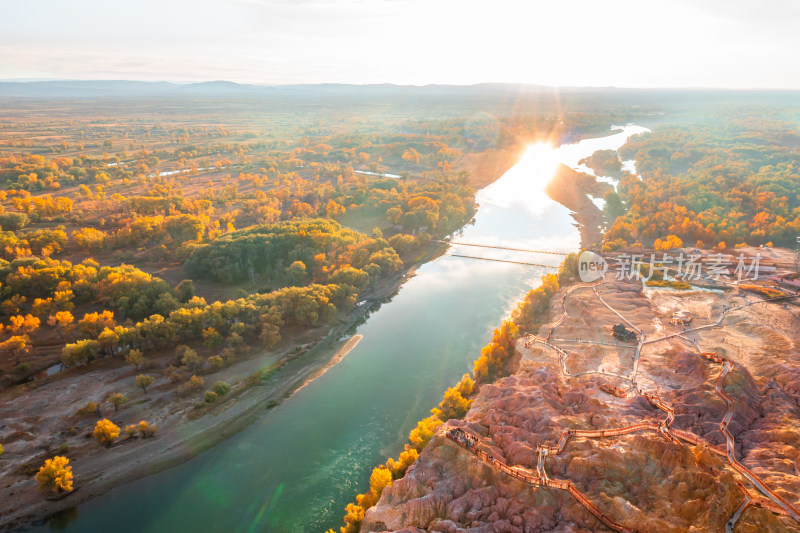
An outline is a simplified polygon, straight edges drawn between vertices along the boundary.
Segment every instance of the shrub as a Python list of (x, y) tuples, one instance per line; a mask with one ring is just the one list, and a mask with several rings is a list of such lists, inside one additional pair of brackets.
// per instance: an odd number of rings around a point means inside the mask
[(105, 446), (110, 446), (120, 435), (120, 428), (108, 419), (102, 419), (96, 423), (93, 433), (94, 438), (101, 444)]
[(652, 279), (645, 282), (645, 285), (649, 287), (656, 287), (669, 288), (677, 290), (688, 290), (692, 288), (692, 286), (684, 281), (677, 280)]
[(185, 303), (192, 299), (195, 295), (195, 291), (193, 281), (188, 279), (182, 281), (174, 288), (173, 292), (177, 300), (182, 303)]
[(56, 456), (51, 459), (47, 459), (36, 475), (35, 478), (42, 490), (47, 490), (55, 492), (70, 491), (73, 489), (73, 480), (72, 469), (68, 465), (69, 461), (66, 457), (60, 456)]
[(512, 313), (511, 318), (517, 324), (525, 331), (532, 332), (537, 328), (540, 323), (546, 319), (549, 308), (549, 304), (552, 297), (559, 289), (559, 277), (553, 274), (548, 274), (542, 277), (542, 284), (538, 287), (529, 291), (521, 302), (516, 307)]
[(419, 421), (416, 428), (411, 431), (409, 437), (411, 444), (417, 451), (421, 451), (430, 440), (438, 427), (443, 423), (436, 415), (432, 415)]
[(111, 393), (107, 398), (110, 403), (114, 406), (116, 413), (118, 410), (120, 405), (121, 405), (127, 401), (127, 397), (120, 393)]
[(201, 389), (204, 385), (204, 379), (194, 374), (188, 381), (179, 387), (179, 394), (187, 394), (194, 391)]
[(138, 424), (139, 435), (143, 438), (148, 438), (153, 437), (156, 433), (158, 429), (156, 425), (153, 425), (143, 420), (141, 420)]
[(654, 250), (669, 250), (677, 248), (681, 248), (683, 244), (682, 240), (678, 237), (674, 235), (668, 235), (666, 239), (662, 241), (661, 239), (656, 239), (654, 243)]
[(519, 335), (519, 330), (516, 325), (512, 320), (505, 320), (499, 329), (495, 329), (492, 341), (481, 350), (481, 356), (475, 361), (474, 365), (473, 374), (476, 382), (483, 383), (492, 381), (505, 370), (505, 365), (514, 353), (514, 341)]
[(223, 381), (216, 381), (213, 386), (213, 390), (218, 396), (222, 396), (226, 394), (231, 391), (231, 386), (227, 383)]
[(185, 346), (179, 346), (176, 350), (180, 357), (182, 365), (190, 370), (194, 371), (201, 368), (205, 361), (201, 356), (197, 354), (195, 350)]
[(208, 362), (211, 368), (211, 372), (215, 372), (218, 371), (224, 367), (224, 360), (218, 355), (209, 357)]
[(96, 413), (98, 409), (98, 405), (92, 401), (90, 401), (76, 411), (75, 415), (79, 417), (92, 413)]
[(62, 443), (59, 447), (59, 451), (62, 455), (66, 454), (70, 451), (70, 447), (68, 443)]
[(445, 421), (455, 418), (461, 418), (466, 414), (472, 402), (468, 398), (472, 393), (474, 386), (474, 381), (470, 378), (468, 374), (464, 374), (461, 381), (456, 387), (452, 387), (447, 389), (439, 405), (431, 410), (432, 414), (436, 415), (440, 420)]
[(173, 383), (179, 383), (181, 382), (186, 378), (182, 370), (171, 365), (164, 371), (164, 375)]
[(135, 386), (141, 388), (146, 394), (147, 388), (151, 386), (154, 381), (154, 379), (151, 375), (141, 374), (135, 377)]
[(26, 214), (23, 213), (7, 212), (0, 215), (0, 227), (4, 231), (16, 231), (24, 227), (28, 224), (29, 220)]
[(740, 290), (754, 293), (765, 297), (766, 298), (777, 298), (786, 295), (782, 292), (772, 288), (754, 284), (740, 284), (739, 287)]
[(218, 396), (217, 395), (214, 391), (205, 391), (205, 394), (204, 398), (206, 403), (212, 403), (216, 401)]
[(91, 339), (85, 339), (72, 343), (66, 344), (62, 349), (62, 355), (61, 360), (65, 367), (82, 366), (86, 364), (100, 354), (101, 348), (98, 341)]
[(359, 505), (353, 503), (349, 503), (346, 508), (346, 514), (344, 518), (345, 526), (341, 528), (341, 533), (357, 533), (360, 531), (361, 525), (365, 515), (365, 509)]
[(126, 355), (125, 360), (130, 365), (135, 367), (136, 371), (148, 367), (149, 361), (143, 354), (140, 350), (133, 349)]
[(417, 459), (419, 455), (417, 450), (406, 445), (406, 449), (402, 452), (397, 460), (390, 458), (387, 460), (386, 467), (391, 470), (394, 478), (397, 479), (403, 477), (406, 471)]
[(137, 425), (131, 424), (124, 427), (123, 433), (123, 439), (128, 440), (134, 438), (136, 438), (138, 429)]
[(370, 486), (370, 490), (364, 494), (357, 495), (358, 504), (366, 510), (376, 504), (383, 490), (386, 486), (391, 486), (393, 479), (391, 471), (386, 467), (382, 465), (373, 469), (369, 482)]

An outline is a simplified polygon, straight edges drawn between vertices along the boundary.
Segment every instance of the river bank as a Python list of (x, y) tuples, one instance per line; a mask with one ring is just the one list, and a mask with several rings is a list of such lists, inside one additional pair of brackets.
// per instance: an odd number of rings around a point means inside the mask
[(573, 211), (573, 215), (578, 226), (581, 236), (581, 248), (599, 250), (602, 240), (606, 223), (605, 213), (597, 207), (590, 197), (601, 198), (606, 191), (613, 191), (613, 187), (609, 184), (597, 181), (595, 176), (577, 172), (565, 165), (560, 164), (553, 178), (547, 186), (545, 191), (549, 197)]
[[(336, 323), (320, 335), (320, 328), (313, 329), (295, 340), (287, 339), (281, 344), (284, 348), (266, 359), (256, 354), (236, 363), (214, 378), (223, 377), (235, 387), (237, 383), (245, 383), (260, 371), (285, 358), (286, 363), (266, 379), (234, 391), (226, 402), (202, 407), (203, 413), (194, 413), (190, 407), (166, 414), (155, 438), (118, 443), (108, 450), (92, 442), (81, 448), (74, 448), (67, 453), (75, 477), (74, 490), (70, 493), (48, 498), (36, 489), (36, 483), (31, 477), (10, 483), (0, 489), (0, 498), (5, 503), (0, 518), (0, 530), (23, 529), (99, 496), (116, 487), (182, 464), (243, 430), (269, 410), (279, 405), (298, 390), (310, 384), (343, 358), (357, 343), (358, 336), (344, 337), (398, 291), (402, 284), (414, 276), (418, 267), (442, 254), (447, 247), (433, 243), (414, 263), (382, 282), (362, 300), (361, 304), (337, 319)], [(304, 354), (292, 356), (293, 344), (305, 345)], [(61, 420), (72, 418), (73, 413), (62, 403)], [(14, 402), (14, 409), (19, 409), (24, 397)], [(6, 462), (13, 456), (13, 452), (4, 454)], [(54, 386), (57, 382), (55, 376), (50, 381)]]

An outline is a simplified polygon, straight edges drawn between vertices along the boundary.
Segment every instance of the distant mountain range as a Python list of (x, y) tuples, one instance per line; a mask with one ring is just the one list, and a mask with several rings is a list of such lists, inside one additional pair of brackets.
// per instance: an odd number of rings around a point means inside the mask
[(432, 85), (420, 86), (385, 84), (355, 85), (349, 84), (321, 84), (277, 85), (273, 86), (244, 84), (227, 81), (213, 81), (183, 84), (170, 82), (150, 82), (119, 80), (99, 80), (95, 81), (67, 80), (48, 80), (46, 81), (0, 81), (0, 97), (61, 98), (82, 98), (128, 96), (143, 96), (168, 97), (185, 95), (203, 97), (257, 96), (266, 95), (313, 93), (327, 94), (364, 93), (400, 94), (412, 91), (434, 94), (500, 92), (554, 92), (554, 88), (534, 85), (489, 83), (464, 86), (456, 85)]
[(179, 97), (210, 98), (318, 96), (359, 96), (396, 96), (413, 94), (438, 97), (450, 95), (479, 96), (490, 94), (508, 94), (549, 95), (560, 93), (605, 95), (640, 94), (691, 94), (708, 96), (711, 92), (720, 95), (797, 95), (799, 91), (747, 91), (716, 89), (628, 89), (609, 87), (578, 87), (558, 88), (546, 86), (508, 83), (486, 83), (471, 85), (430, 85), (420, 86), (385, 84), (358, 85), (332, 84), (278, 85), (274, 86), (243, 84), (227, 81), (213, 81), (183, 84), (168, 82), (151, 82), (116, 80), (83, 81), (79, 80), (54, 80), (50, 81), (0, 81), (0, 98), (80, 98), (149, 97), (162, 98)]

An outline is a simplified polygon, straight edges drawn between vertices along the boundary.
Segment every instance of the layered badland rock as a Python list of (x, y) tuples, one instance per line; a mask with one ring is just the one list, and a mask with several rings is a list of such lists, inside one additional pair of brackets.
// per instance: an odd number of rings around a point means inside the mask
[[(554, 331), (551, 342), (567, 352), (565, 376), (556, 350), (521, 338), (518, 342), (519, 365), (515, 373), (481, 388), (464, 420), (452, 420), (443, 425), (405, 476), (385, 489), (377, 505), (367, 512), (361, 531), (497, 532), (602, 531), (608, 528), (565, 490), (528, 484), (501, 471), (445, 438), (445, 432), (459, 425), (480, 439), (481, 447), (503, 463), (536, 475), (538, 445), (556, 446), (564, 429), (607, 429), (647, 422), (658, 424), (666, 418), (665, 414), (637, 393), (621, 399), (599, 389), (603, 383), (626, 390), (631, 384), (610, 374), (631, 375), (636, 345), (614, 345), (610, 327), (620, 320), (590, 289), (575, 290), (565, 301), (569, 317)], [(675, 410), (674, 429), (690, 432), (723, 449), (726, 441), (719, 429), (727, 407), (714, 388), (721, 366), (700, 356), (698, 350), (717, 353), (735, 363), (723, 382), (725, 391), (734, 399), (735, 410), (728, 428), (736, 442), (736, 457), (774, 491), (796, 507), (800, 506), (800, 360), (798, 330), (800, 308), (793, 304), (763, 303), (729, 313), (720, 327), (687, 333), (688, 341), (675, 337), (643, 346), (636, 379), (641, 392), (658, 396)], [(704, 445), (671, 442), (654, 430), (603, 438), (571, 438), (562, 452), (547, 458), (544, 466), (550, 479), (568, 480), (608, 517), (627, 528), (643, 532), (722, 531), (744, 498), (737, 481), (753, 496), (764, 495), (732, 468), (725, 456)], [(616, 280), (611, 276), (597, 289), (602, 297), (651, 340), (682, 331), (683, 327), (667, 323), (675, 309), (688, 309), (694, 318), (690, 328), (716, 322), (724, 309), (757, 299), (734, 290), (723, 293), (644, 290), (640, 282)], [(734, 527), (737, 532), (800, 531), (800, 525), (792, 519), (752, 505), (745, 510)], [(551, 319), (561, 313), (561, 291), (553, 300)]]

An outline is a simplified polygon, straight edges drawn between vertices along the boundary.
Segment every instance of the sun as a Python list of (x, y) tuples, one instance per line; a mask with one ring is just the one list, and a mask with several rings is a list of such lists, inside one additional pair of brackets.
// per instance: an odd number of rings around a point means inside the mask
[(522, 156), (519, 163), (525, 172), (529, 173), (530, 179), (535, 181), (541, 191), (547, 185), (554, 175), (560, 163), (557, 151), (552, 145), (546, 142), (538, 142), (528, 146)]

